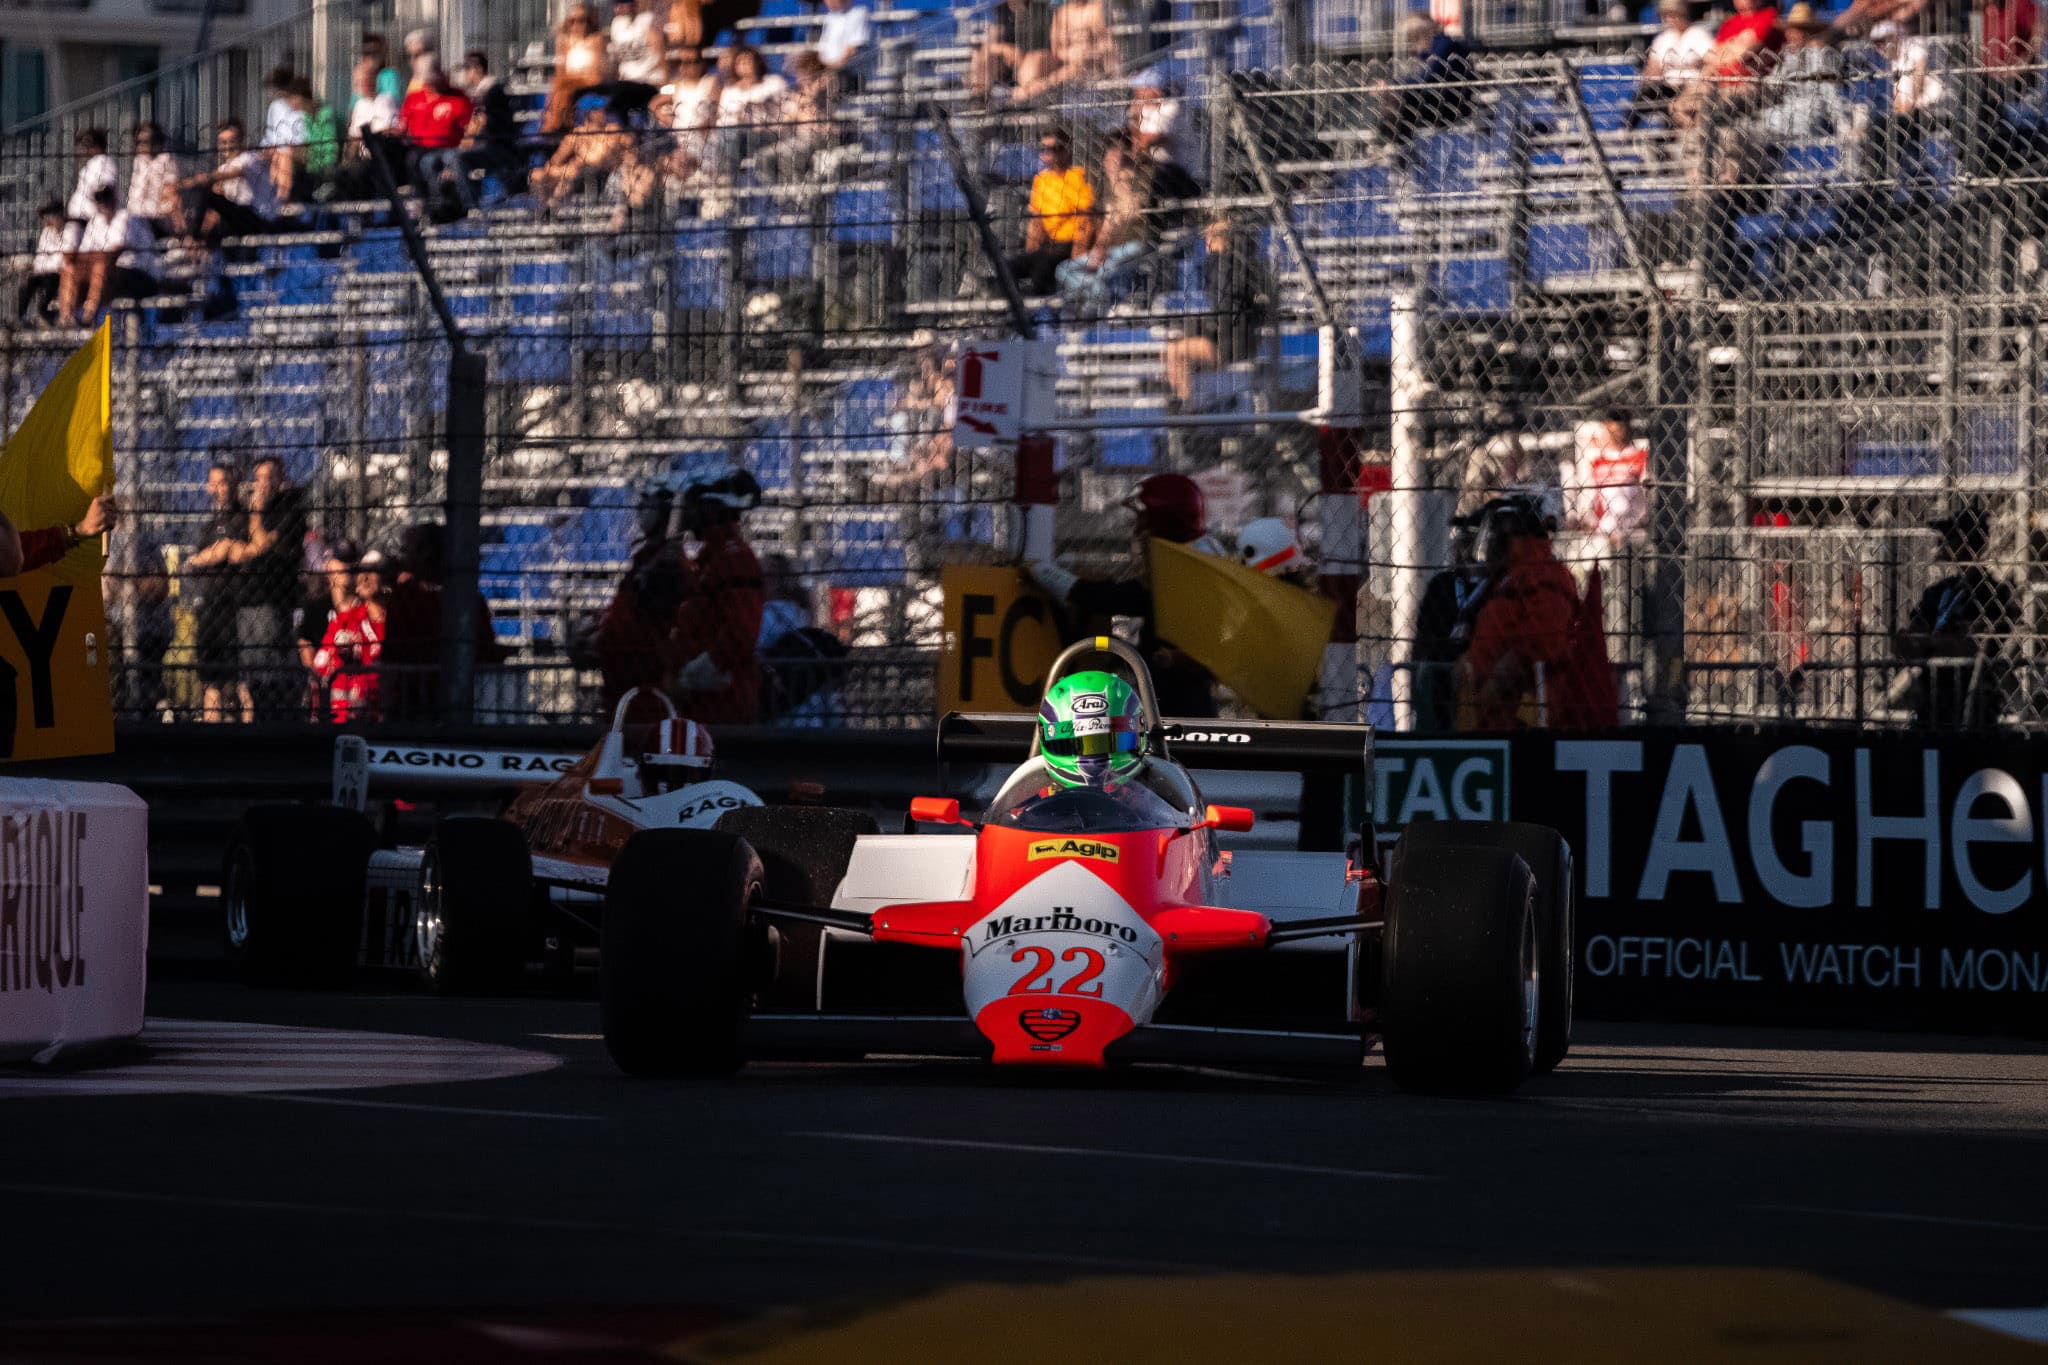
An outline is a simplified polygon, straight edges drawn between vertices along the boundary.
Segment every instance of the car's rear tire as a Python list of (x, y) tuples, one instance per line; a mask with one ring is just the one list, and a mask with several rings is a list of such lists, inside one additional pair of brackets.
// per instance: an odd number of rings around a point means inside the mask
[(644, 1077), (731, 1074), (743, 1063), (741, 1032), (760, 973), (759, 946), (749, 924), (749, 908), (763, 887), (763, 863), (745, 838), (724, 829), (642, 830), (631, 837), (613, 865), (608, 881), (600, 947), (600, 998), (603, 1035), (608, 1052), (624, 1073)]
[(718, 819), (715, 829), (744, 837), (762, 861), (763, 894), (789, 904), (828, 906), (849, 866), (856, 838), (881, 832), (878, 824), (868, 812), (832, 807), (784, 806), (754, 806), (729, 811)]
[(1534, 904), (1534, 878), (1519, 855), (1505, 848), (1443, 844), (1397, 849), (1395, 881), (1388, 892), (1379, 1026), (1387, 1067), (1401, 1088), (1432, 1093), (1505, 1093), (1514, 1090), (1532, 1071), (1539, 1018), (1540, 956)]
[(221, 883), (225, 955), (253, 982), (326, 987), (345, 985), (356, 967), (361, 942), (368, 860), (375, 847), (375, 834), (368, 820), (354, 810), (331, 806), (279, 805), (251, 808), (234, 829), (224, 863)]
[(1402, 844), (1408, 848), (1447, 844), (1507, 848), (1521, 856), (1535, 879), (1536, 916), (1541, 945), (1541, 993), (1539, 1029), (1533, 1072), (1540, 1075), (1554, 1070), (1569, 1052), (1573, 1026), (1575, 979), (1575, 901), (1573, 857), (1570, 846), (1555, 829), (1527, 822), (1421, 821), (1407, 827)]
[(533, 946), (531, 853), (522, 829), (505, 820), (462, 815), (441, 820), (422, 856), (414, 925), (419, 981), (427, 990), (444, 995), (506, 994), (521, 988), (530, 950)]

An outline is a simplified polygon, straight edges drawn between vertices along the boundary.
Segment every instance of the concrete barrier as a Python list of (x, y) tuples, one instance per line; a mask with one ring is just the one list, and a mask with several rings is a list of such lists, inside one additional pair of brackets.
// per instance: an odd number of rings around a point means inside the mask
[(148, 824), (146, 803), (124, 786), (0, 777), (0, 1061), (44, 1061), (137, 1037), (143, 1024), (148, 928)]

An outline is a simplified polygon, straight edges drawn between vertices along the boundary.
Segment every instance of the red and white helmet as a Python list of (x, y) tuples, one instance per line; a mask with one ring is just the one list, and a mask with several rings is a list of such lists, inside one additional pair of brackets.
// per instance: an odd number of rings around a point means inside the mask
[(1248, 522), (1240, 531), (1237, 538), (1237, 557), (1244, 566), (1266, 574), (1281, 574), (1302, 568), (1305, 558), (1294, 530), (1282, 518), (1266, 517)]
[(709, 730), (693, 721), (672, 716), (659, 723), (654, 749), (643, 757), (646, 763), (665, 768), (710, 768), (714, 760), (714, 746)]

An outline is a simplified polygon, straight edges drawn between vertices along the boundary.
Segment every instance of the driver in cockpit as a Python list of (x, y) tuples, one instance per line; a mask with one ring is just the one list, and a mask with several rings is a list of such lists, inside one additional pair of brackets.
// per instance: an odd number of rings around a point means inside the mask
[(1139, 690), (1117, 674), (1099, 669), (1073, 673), (1056, 681), (1040, 703), (1039, 757), (1005, 785), (1014, 791), (1028, 772), (1032, 787), (1049, 778), (1049, 789), (1087, 789), (1110, 794), (1136, 787), (1164, 799), (1177, 813), (1192, 810), (1196, 796), (1186, 775), (1171, 763), (1151, 761), (1151, 720), (1146, 714)]

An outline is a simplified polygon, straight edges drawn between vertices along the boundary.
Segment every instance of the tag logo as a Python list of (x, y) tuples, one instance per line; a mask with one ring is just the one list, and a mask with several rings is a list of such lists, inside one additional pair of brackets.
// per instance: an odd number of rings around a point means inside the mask
[(1041, 1043), (1054, 1043), (1073, 1033), (1079, 1025), (1081, 1017), (1078, 1011), (1049, 1007), (1040, 1009), (1025, 1009), (1019, 1016), (1020, 1027), (1030, 1036)]
[(1076, 697), (1073, 702), (1073, 713), (1076, 717), (1105, 715), (1107, 711), (1107, 697), (1102, 694), (1084, 694)]
[(1088, 840), (1066, 839), (1039, 840), (1029, 847), (1027, 862), (1051, 858), (1085, 858), (1114, 863), (1119, 861), (1120, 851), (1116, 845)]

